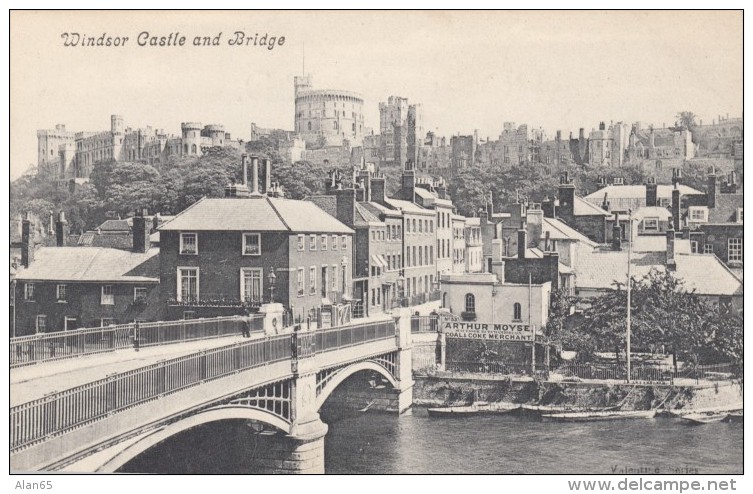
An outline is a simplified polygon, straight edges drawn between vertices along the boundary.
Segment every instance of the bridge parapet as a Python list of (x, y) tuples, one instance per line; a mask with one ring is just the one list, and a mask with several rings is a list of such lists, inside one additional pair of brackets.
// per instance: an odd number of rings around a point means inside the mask
[(358, 370), (377, 370), (388, 377), (400, 394), (399, 411), (408, 408), (412, 401), (412, 386), (410, 348), (410, 314), (406, 308), (397, 320), (391, 319), (361, 321), (345, 326), (266, 337), (195, 353), (119, 374), (13, 407), (10, 411), (10, 443), (12, 468), (28, 470), (48, 467), (61, 468), (84, 457), (104, 443), (114, 445), (135, 434), (152, 429), (162, 422), (171, 423), (195, 412), (220, 407), (243, 407), (265, 413), (284, 426), (291, 457), (306, 459), (299, 464), (285, 463), (293, 470), (323, 472), (323, 439), (328, 427), (319, 420), (321, 382), (326, 374), (323, 369), (343, 370), (331, 389)]

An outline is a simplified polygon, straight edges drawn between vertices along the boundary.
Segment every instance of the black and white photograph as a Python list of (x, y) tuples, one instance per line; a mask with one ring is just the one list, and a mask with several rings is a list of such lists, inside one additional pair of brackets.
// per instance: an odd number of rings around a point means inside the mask
[(9, 43), (9, 491), (53, 489), (56, 482), (132, 481), (155, 477), (263, 474), (549, 476), (558, 482), (543, 492), (743, 490), (744, 27), (742, 10), (202, 10), (10, 10)]

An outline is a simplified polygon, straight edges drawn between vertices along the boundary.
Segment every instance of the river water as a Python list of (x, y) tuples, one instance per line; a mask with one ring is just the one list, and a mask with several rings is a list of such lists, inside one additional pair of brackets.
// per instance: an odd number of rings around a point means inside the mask
[[(427, 474), (454, 473), (477, 474), (617, 474), (643, 473), (664, 473), (738, 474), (743, 472), (743, 425), (723, 423), (689, 426), (676, 419), (642, 419), (604, 422), (576, 423), (543, 422), (512, 416), (483, 416), (453, 419), (429, 418), (425, 409), (416, 408), (400, 416), (379, 412), (351, 412), (338, 418), (324, 414), (322, 418), (330, 426), (325, 441), (325, 472), (333, 474), (393, 474), (404, 473)], [(244, 459), (254, 456), (256, 440), (246, 422), (237, 420), (214, 422), (193, 428), (170, 439), (139, 456), (120, 471), (127, 472), (189, 474), (238, 474), (253, 473)]]
[(429, 418), (425, 410), (416, 409), (400, 418), (387, 414), (367, 413), (330, 422), (325, 444), (325, 468), (327, 473), (352, 474), (404, 473), (533, 474), (573, 474), (577, 473), (610, 474), (638, 473), (642, 470), (653, 473), (690, 473), (711, 474), (743, 472), (743, 424), (720, 423), (689, 426), (676, 419), (650, 419), (581, 423), (542, 422), (511, 416), (483, 416), (454, 419)]

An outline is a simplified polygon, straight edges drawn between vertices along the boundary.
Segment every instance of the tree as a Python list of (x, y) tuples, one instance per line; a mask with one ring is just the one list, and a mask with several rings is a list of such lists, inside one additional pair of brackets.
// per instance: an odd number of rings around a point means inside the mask
[(697, 125), (696, 122), (696, 115), (691, 111), (682, 111), (675, 115), (676, 121), (675, 126), (681, 128), (686, 129), (692, 132)]
[(467, 216), (475, 216), (481, 208), (485, 206), (488, 195), (489, 187), (487, 173), (480, 167), (474, 166), (461, 170), (449, 184), (449, 192), (460, 213)]
[[(742, 320), (731, 311), (722, 311), (719, 307), (709, 303), (693, 292), (685, 291), (682, 282), (669, 271), (652, 270), (641, 279), (631, 279), (631, 347), (638, 349), (647, 349), (663, 346), (677, 358), (682, 358), (694, 362), (701, 362), (709, 350), (732, 359), (738, 359), (733, 363), (742, 365)], [(583, 313), (585, 322), (579, 327), (581, 350), (591, 352), (597, 349), (608, 350), (625, 348), (627, 300), (625, 284), (617, 284), (616, 290), (595, 299)]]

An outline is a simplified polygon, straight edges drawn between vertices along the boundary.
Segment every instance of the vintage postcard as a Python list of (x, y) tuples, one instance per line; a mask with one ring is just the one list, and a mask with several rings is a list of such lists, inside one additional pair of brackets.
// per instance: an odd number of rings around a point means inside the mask
[[(137, 11), (11, 11), (10, 16), (10, 305), (9, 313), (10, 473), (202, 474), (464, 474), (603, 475), (607, 484), (591, 485), (587, 477), (558, 480), (557, 490), (734, 490), (743, 468), (743, 11)], [(19, 477), (16, 489), (45, 489), (66, 477)]]

